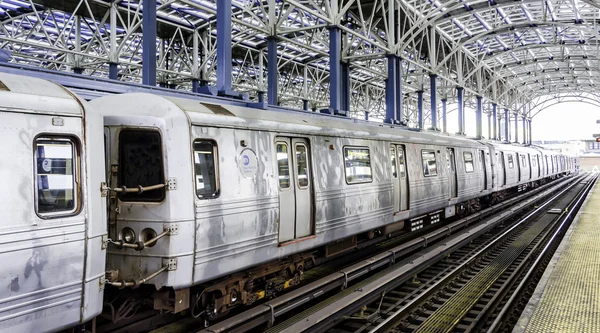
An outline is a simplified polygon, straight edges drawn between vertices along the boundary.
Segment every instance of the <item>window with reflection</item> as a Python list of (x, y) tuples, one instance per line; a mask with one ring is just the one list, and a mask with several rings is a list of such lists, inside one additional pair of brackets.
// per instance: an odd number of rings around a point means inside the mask
[(508, 159), (508, 165), (510, 169), (514, 168), (513, 154), (509, 154), (507, 155)]
[(474, 172), (474, 166), (473, 157), (471, 152), (464, 152), (463, 155), (465, 167), (465, 171), (466, 173), (470, 173)]
[(390, 147), (390, 151), (391, 165), (393, 179), (398, 177), (397, 171), (396, 160), (396, 150), (394, 146)]
[(372, 182), (372, 177), (370, 159), (370, 153), (368, 148), (354, 147), (344, 147), (344, 158), (345, 164), (346, 182), (350, 184), (368, 182)]
[(404, 151), (403, 149), (399, 149), (398, 152), (398, 165), (400, 173), (400, 177), (405, 179), (406, 173), (404, 157)]
[(218, 160), (216, 142), (205, 140), (195, 140), (193, 146), (196, 193), (199, 199), (209, 199), (219, 197), (219, 184), (217, 172), (218, 172), (216, 161)]
[(303, 144), (296, 144), (295, 147), (296, 156), (297, 172), (297, 180), (299, 188), (305, 188), (309, 186), (308, 164), (307, 147)]
[(278, 178), (279, 186), (282, 190), (290, 187), (289, 161), (289, 156), (288, 147), (287, 143), (279, 142), (276, 145), (276, 153), (278, 169)]
[(37, 194), (36, 207), (37, 214), (44, 216), (68, 215), (76, 212), (79, 204), (78, 199), (79, 188), (78, 175), (78, 159), (76, 145), (72, 139), (66, 138), (39, 138), (35, 140), (35, 174)]
[(434, 176), (438, 175), (437, 174), (437, 166), (435, 152), (432, 150), (422, 150), (422, 154), (423, 172), (425, 177)]

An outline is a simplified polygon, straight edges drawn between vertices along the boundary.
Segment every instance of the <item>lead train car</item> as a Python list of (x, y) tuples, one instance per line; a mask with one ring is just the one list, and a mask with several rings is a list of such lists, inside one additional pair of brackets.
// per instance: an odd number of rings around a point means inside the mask
[[(192, 100), (143, 94), (128, 94), (102, 97), (91, 102), (104, 116), (107, 153), (108, 186), (114, 190), (111, 195), (109, 233), (117, 245), (109, 247), (108, 268), (114, 285), (120, 286), (147, 283), (157, 288), (170, 287), (184, 292), (176, 298), (187, 299), (188, 287), (276, 259), (287, 257), (339, 240), (343, 250), (357, 243), (355, 235), (378, 229), (387, 232), (402, 229), (415, 230), (456, 214), (456, 209), (477, 209), (478, 199), (519, 186), (526, 186), (537, 180), (555, 177), (568, 171), (558, 167), (531, 175), (525, 173), (529, 166), (518, 164), (519, 156), (557, 156), (542, 150), (411, 131), (336, 117), (329, 117), (303, 112), (281, 112), (207, 103)], [(245, 303), (252, 302), (252, 281), (232, 278), (229, 283), (213, 290), (211, 311), (221, 311), (238, 300), (242, 292)], [(288, 272), (302, 270), (303, 262), (296, 259)], [(520, 165), (522, 174), (514, 174)], [(171, 310), (186, 309), (186, 305)]]
[(102, 118), (88, 110), (84, 102), (64, 88), (54, 83), (38, 79), (0, 73), (0, 156), (0, 181), (4, 190), (0, 192), (0, 282), (0, 332), (41, 332), (54, 331), (88, 321), (102, 311), (103, 285), (106, 252), (103, 242), (106, 238), (106, 205), (98, 189), (104, 178), (104, 165), (102, 131)]

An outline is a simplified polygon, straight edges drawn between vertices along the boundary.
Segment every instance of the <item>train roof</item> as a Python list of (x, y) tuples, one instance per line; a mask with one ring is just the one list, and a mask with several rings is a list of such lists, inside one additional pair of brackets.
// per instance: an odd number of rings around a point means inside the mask
[(268, 110), (229, 105), (215, 104), (189, 99), (140, 93), (105, 96), (92, 101), (104, 115), (115, 116), (152, 116), (161, 118), (180, 117), (186, 117), (191, 125), (204, 126), (217, 126), (303, 134), (362, 138), (432, 144), (480, 147), (484, 144), (476, 140), (432, 132), (410, 130), (400, 126), (371, 122), (338, 116), (332, 116), (303, 111), (288, 111)]
[(0, 99), (2, 102), (0, 107), (5, 111), (34, 113), (58, 115), (63, 115), (82, 116), (84, 111), (83, 106), (75, 95), (60, 85), (53, 82), (32, 77), (0, 73)]

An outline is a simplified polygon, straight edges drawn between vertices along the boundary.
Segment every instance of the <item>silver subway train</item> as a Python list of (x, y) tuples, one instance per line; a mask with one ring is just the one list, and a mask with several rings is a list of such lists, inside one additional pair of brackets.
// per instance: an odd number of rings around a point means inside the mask
[(204, 313), (209, 319), (239, 304), (249, 304), (298, 284), (304, 271), (318, 260), (317, 256), (332, 257), (356, 248), (361, 240), (420, 229), (478, 209), (482, 205), (500, 201), (509, 192), (522, 190), (577, 171), (576, 159), (538, 148), (480, 141), (298, 111), (281, 112), (146, 94), (111, 95), (86, 102), (57, 84), (37, 79), (0, 73), (1, 179), (6, 189), (0, 196), (0, 276), (6, 287), (0, 289), (0, 331), (23, 332), (54, 331), (88, 321), (102, 312), (103, 302), (112, 303), (117, 297), (104, 297), (104, 292), (120, 287), (119, 294), (151, 297), (155, 309), (178, 312), (191, 308), (192, 315)]
[[(107, 265), (115, 285), (137, 285), (141, 279), (161, 290), (172, 290), (159, 297), (166, 301), (157, 307), (190, 299), (195, 313), (219, 314), (238, 304), (248, 304), (297, 284), (304, 270), (316, 262), (312, 250), (323, 247), (327, 257), (355, 248), (361, 235), (389, 234), (401, 230), (413, 231), (477, 209), (483, 204), (499, 202), (509, 190), (521, 190), (574, 171), (573, 158), (535, 147), (526, 147), (402, 129), (390, 126), (305, 112), (284, 112), (202, 102), (194, 100), (143, 94), (109, 95), (90, 102), (104, 117), (109, 189), (172, 184), (171, 188), (160, 187), (152, 192), (119, 194), (115, 192), (110, 202), (110, 216), (109, 237), (120, 242), (109, 248)], [(140, 245), (170, 230), (177, 230), (147, 246)], [(186, 304), (177, 308), (164, 306), (174, 312), (186, 308)]]

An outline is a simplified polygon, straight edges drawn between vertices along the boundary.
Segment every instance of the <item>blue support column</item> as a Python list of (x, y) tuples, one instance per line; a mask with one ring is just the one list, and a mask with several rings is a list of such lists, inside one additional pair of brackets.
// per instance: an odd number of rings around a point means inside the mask
[(436, 94), (437, 88), (436, 83), (437, 75), (435, 74), (430, 74), (430, 91), (431, 113), (431, 122), (432, 126), (431, 126), (433, 130), (437, 130), (438, 129), (437, 122), (437, 98)]
[(146, 85), (156, 86), (156, 54), (157, 50), (156, 41), (156, 30), (157, 26), (156, 21), (156, 2), (154, 1), (145, 0), (142, 4), (143, 9), (142, 13), (143, 17), (142, 26), (143, 41), (142, 62), (142, 83)]
[(217, 82), (216, 87), (218, 95), (245, 98), (247, 97), (234, 92), (232, 86), (232, 27), (231, 23), (232, 13), (232, 7), (231, 0), (217, 0), (217, 7), (216, 20), (217, 30), (217, 54), (216, 58), (217, 66)]
[(447, 131), (447, 98), (446, 100), (445, 98), (441, 100), (442, 104), (442, 132), (446, 133)]
[(489, 113), (487, 114), (488, 122), (488, 137), (487, 135), (488, 140), (492, 138), (492, 132), (491, 117), (491, 113)]
[(344, 62), (345, 63), (341, 63), (341, 90), (342, 88), (341, 95), (341, 110), (346, 111), (346, 115), (350, 116), (349, 115), (350, 107), (350, 68), (348, 63)]
[(529, 143), (532, 144), (532, 119), (530, 119), (528, 120), (528, 124), (529, 132), (528, 130), (529, 138)]
[(398, 119), (397, 116), (397, 95), (396, 97), (397, 90), (396, 85), (397, 81), (396, 77), (397, 73), (396, 65), (397, 65), (396, 57), (393, 55), (387, 55), (388, 73), (388, 77), (386, 83), (386, 114), (384, 122), (389, 123), (394, 123), (394, 119)]
[(497, 116), (497, 105), (496, 103), (492, 103), (492, 110), (493, 128), (493, 134), (491, 138), (489, 138), (495, 140), (499, 138), (499, 133), (497, 130), (497, 121), (498, 123)]
[(330, 107), (333, 111), (335, 113), (339, 112), (341, 108), (341, 69), (341, 32), (340, 28), (336, 26), (329, 27), (329, 36), (330, 58), (330, 81), (329, 85), (330, 93)]
[(516, 112), (514, 115), (515, 125), (514, 130), (515, 128), (514, 137), (514, 141), (515, 143), (519, 143), (518, 136), (518, 115)]
[(200, 84), (199, 80), (195, 79), (192, 79), (192, 92), (198, 92), (198, 91)]
[(505, 134), (504, 137), (504, 141), (509, 142), (510, 142), (509, 132), (510, 122), (509, 112), (507, 108), (505, 108), (504, 111), (504, 130)]
[(482, 116), (483, 112), (482, 107), (482, 96), (476, 96), (477, 103), (476, 116), (476, 138), (481, 140), (482, 136)]
[(402, 86), (402, 58), (395, 56), (396, 66), (396, 111), (395, 118), (398, 122), (402, 122), (403, 99)]
[(278, 105), (278, 77), (277, 54), (277, 41), (275, 37), (271, 36), (267, 38), (267, 52), (268, 89), (267, 93), (268, 95), (268, 104), (273, 105)]
[(424, 125), (423, 122), (423, 91), (417, 91), (417, 104), (418, 128), (422, 130)]
[(464, 111), (463, 106), (464, 108), (464, 102), (463, 98), (464, 88), (462, 87), (457, 87), (458, 111), (458, 134), (463, 135), (465, 134), (464, 129)]
[(305, 99), (304, 101), (303, 99), (303, 109), (304, 111), (308, 111), (309, 101)]
[(116, 80), (118, 80), (118, 64), (116, 63), (109, 63), (109, 79)]
[(369, 119), (369, 112), (367, 111), (365, 111), (365, 120), (368, 121)]
[(526, 117), (524, 116), (522, 116), (522, 120), (523, 136), (522, 142), (523, 144), (527, 144), (527, 128)]

